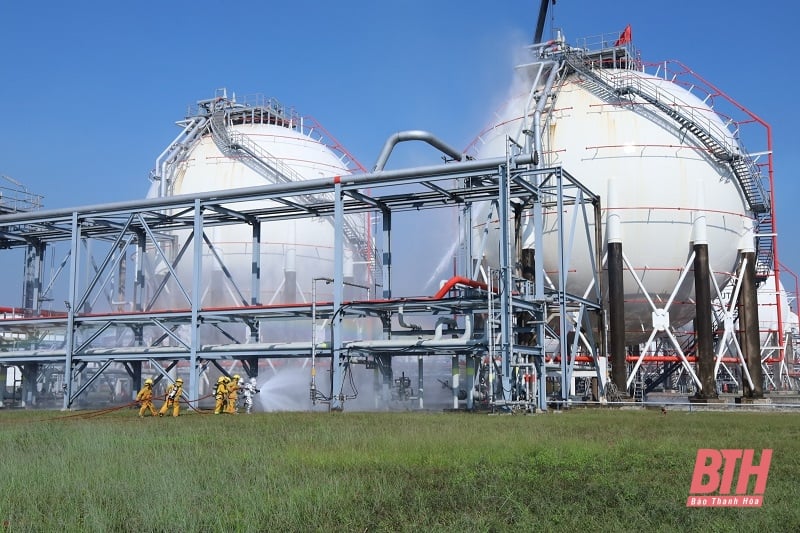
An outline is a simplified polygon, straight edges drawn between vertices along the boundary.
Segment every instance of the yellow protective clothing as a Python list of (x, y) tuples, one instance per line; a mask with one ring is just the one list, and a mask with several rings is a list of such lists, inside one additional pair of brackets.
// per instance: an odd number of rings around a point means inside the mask
[(226, 404), (228, 397), (228, 392), (226, 383), (223, 381), (218, 381), (215, 390), (215, 407), (214, 414), (219, 414), (223, 412), (223, 409), (226, 409)]
[(156, 411), (154, 408), (152, 400), (153, 393), (151, 384), (146, 383), (142, 389), (138, 392), (136, 400), (140, 403), (139, 417), (143, 417), (148, 408), (152, 416), (156, 416)]
[(238, 393), (240, 389), (238, 379), (232, 379), (227, 385), (227, 390), (228, 400), (227, 406), (225, 412), (229, 414), (237, 414), (237, 405)]
[(159, 411), (159, 416), (163, 416), (167, 413), (169, 409), (172, 409), (172, 416), (175, 417), (179, 416), (180, 408), (180, 401), (183, 387), (182, 383), (174, 383), (169, 385), (166, 392), (164, 403)]

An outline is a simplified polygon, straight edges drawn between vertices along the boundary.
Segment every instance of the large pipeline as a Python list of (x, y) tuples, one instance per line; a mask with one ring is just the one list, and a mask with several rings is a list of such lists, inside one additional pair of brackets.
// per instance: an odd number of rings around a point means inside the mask
[(382, 171), (394, 147), (401, 142), (416, 140), (424, 141), (448, 155), (457, 161), (461, 161), (466, 157), (461, 152), (453, 148), (433, 135), (432, 133), (420, 130), (410, 130), (396, 133), (388, 138), (373, 168), (373, 172)]
[[(292, 195), (311, 194), (323, 189), (332, 189), (338, 183), (351, 188), (368, 188), (375, 184), (387, 185), (421, 175), (426, 175), (432, 178), (449, 176), (472, 171), (495, 171), (498, 166), (505, 165), (510, 161), (505, 157), (497, 157), (478, 160), (467, 160), (449, 164), (405, 169), (336, 176), (287, 183), (271, 184), (250, 187), (202, 192), (141, 200), (116, 202), (77, 207), (42, 210), (34, 212), (0, 215), (0, 227), (48, 219), (51, 223), (55, 219), (69, 220), (74, 212), (78, 212), (85, 216), (95, 214), (105, 214), (118, 212), (159, 210), (189, 204), (196, 200), (220, 202), (254, 199), (270, 195)], [(532, 165), (534, 158), (533, 154), (521, 154), (510, 158), (511, 166)]]

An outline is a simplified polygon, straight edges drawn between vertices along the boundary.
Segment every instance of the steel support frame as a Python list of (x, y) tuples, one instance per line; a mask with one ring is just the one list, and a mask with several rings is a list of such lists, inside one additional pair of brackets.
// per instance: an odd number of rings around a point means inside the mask
[[(198, 329), (208, 319), (240, 322), (254, 316), (260, 278), (260, 258), (255, 246), (259, 242), (262, 221), (310, 217), (308, 212), (299, 213), (284, 205), (271, 209), (238, 213), (227, 206), (240, 202), (288, 196), (334, 190), (333, 204), (314, 206), (321, 216), (333, 216), (335, 229), (334, 287), (333, 316), (331, 409), (343, 408), (345, 398), (342, 388), (349, 361), (341, 334), (344, 287), (343, 262), (345, 238), (343, 229), (346, 212), (366, 212), (380, 208), (384, 226), (384, 298), (391, 299), (391, 239), (393, 210), (409, 209), (421, 202), (433, 205), (455, 205), (467, 201), (495, 201), (502, 212), (509, 215), (511, 199), (537, 196), (540, 192), (531, 182), (545, 184), (547, 173), (558, 175), (557, 195), (561, 195), (562, 169), (531, 169), (532, 156), (525, 154), (501, 160), (472, 161), (338, 178), (331, 178), (182, 197), (162, 197), (148, 200), (91, 206), (76, 210), (57, 210), (0, 217), (0, 228), (29, 228), (31, 234), (46, 243), (69, 239), (70, 249), (65, 263), (69, 263), (67, 312), (65, 317), (40, 317), (32, 321), (46, 328), (64, 329), (64, 354), (15, 354), (16, 360), (65, 362), (65, 410), (71, 407), (76, 395), (75, 369), (89, 361), (138, 364), (143, 360), (181, 359), (190, 361), (189, 397), (194, 401), (199, 395), (199, 366), (201, 359), (225, 357), (258, 357), (244, 345), (226, 352), (205, 353), (199, 343)], [(202, 284), (204, 227), (242, 222), (251, 224), (254, 244), (251, 299), (239, 309), (213, 312), (202, 309)], [(121, 250), (132, 246), (136, 249), (136, 267), (132, 313), (102, 312), (89, 316), (78, 308), (109, 281), (108, 267), (122, 259)], [(187, 301), (189, 309), (166, 312), (152, 310), (154, 299), (145, 304), (147, 268), (144, 256), (149, 242), (171, 278)], [(474, 176), (484, 178), (489, 173), (496, 176), (498, 182), (450, 193), (445, 186), (428, 187), (427, 192), (385, 197), (379, 207), (346, 194), (351, 188), (412, 185), (437, 179), (447, 182)], [(509, 250), (513, 235), (506, 216), (500, 216), (504, 242), (502, 308), (511, 309), (526, 302), (514, 300), (514, 261)], [(90, 265), (94, 259), (81, 256), (81, 243), (86, 239), (100, 239), (109, 243), (110, 249), (81, 293), (79, 276), (83, 259)], [(106, 332), (120, 327), (135, 330), (133, 347), (95, 352), (91, 344)], [(504, 380), (510, 379), (516, 340), (513, 323), (507, 316), (502, 323)], [(158, 339), (171, 338), (178, 346), (177, 350), (166, 347), (143, 359), (141, 350), (157, 348), (154, 343), (149, 347), (141, 335), (146, 323), (159, 332)], [(169, 258), (159, 244), (176, 229), (192, 233), (176, 258)], [(191, 287), (184, 287), (174, 268), (192, 240), (193, 258)], [(538, 274), (534, 282), (533, 300), (545, 302), (543, 260), (536, 249)], [(537, 355), (538, 407), (546, 408), (543, 352)], [(537, 235), (541, 237), (544, 212), (538, 196), (531, 201)], [(179, 324), (189, 325), (189, 340), (175, 332)], [(292, 353), (299, 357), (303, 350), (262, 354), (266, 358)], [(475, 347), (465, 347), (460, 354), (475, 359)], [(537, 339), (544, 340), (544, 325), (536, 324)], [(504, 400), (510, 399), (510, 383), (505, 383)], [(565, 306), (568, 298), (562, 295), (554, 298)], [(14, 327), (12, 320), (1, 327)], [(267, 316), (272, 311), (260, 310)], [(218, 208), (223, 201), (227, 208)]]
[[(554, 303), (558, 307), (559, 325), (560, 367), (558, 373), (561, 383), (560, 403), (568, 403), (575, 358), (567, 357), (568, 316), (572, 307), (577, 305), (579, 318), (589, 309), (600, 312), (601, 306), (599, 231), (590, 232), (585, 203), (592, 203), (595, 208), (592, 215), (599, 217), (599, 198), (582, 186), (560, 167), (533, 171), (527, 170), (509, 178), (501, 166), (498, 170), (499, 192), (497, 205), (500, 230), (500, 281), (498, 289), (500, 298), (500, 341), (502, 404), (511, 403), (511, 367), (520, 362), (516, 354), (522, 351), (511, 319), (515, 311), (523, 302), (512, 296), (516, 288), (513, 276), (516, 265), (512, 257), (513, 229), (510, 225), (511, 216), (511, 199), (507, 191), (511, 181), (525, 180), (525, 186), (531, 193), (531, 209), (534, 219), (535, 243), (543, 242), (544, 213), (543, 204), (547, 198), (556, 212), (556, 226), (558, 274), (558, 289), (546, 297), (544, 283), (546, 276), (541, 248), (536, 246), (533, 303), (541, 304), (545, 310), (542, 314), (547, 315), (546, 309)], [(583, 215), (582, 219), (587, 241), (589, 262), (593, 275), (593, 298), (581, 298), (567, 293), (568, 270), (579, 214)], [(541, 410), (547, 410), (546, 383), (547, 374), (543, 347), (546, 330), (543, 317), (535, 327), (538, 346), (534, 358), (535, 377), (539, 383), (535, 406)], [(573, 207), (572, 219), (568, 223), (563, 216), (567, 204)], [(566, 197), (565, 182), (575, 190), (574, 196)], [(604, 376), (599, 375), (600, 364), (593, 366), (602, 382)], [(596, 353), (595, 357), (606, 356), (604, 347), (601, 354)], [(536, 185), (530, 183), (531, 177)]]

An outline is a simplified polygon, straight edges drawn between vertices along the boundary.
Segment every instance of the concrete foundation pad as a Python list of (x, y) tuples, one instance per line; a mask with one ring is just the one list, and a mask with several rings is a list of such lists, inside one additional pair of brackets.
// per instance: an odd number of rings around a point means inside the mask
[(738, 397), (734, 400), (737, 404), (752, 405), (768, 405), (772, 403), (772, 398), (754, 398)]
[(689, 403), (696, 404), (724, 404), (728, 402), (723, 398), (700, 398), (693, 396), (689, 396), (688, 399)]

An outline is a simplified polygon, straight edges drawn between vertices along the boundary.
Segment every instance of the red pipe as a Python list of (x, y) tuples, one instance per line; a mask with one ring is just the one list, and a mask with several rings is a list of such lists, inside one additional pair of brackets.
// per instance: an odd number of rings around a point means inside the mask
[(461, 276), (454, 276), (447, 281), (433, 297), (433, 299), (438, 300), (446, 296), (449, 291), (453, 289), (457, 285), (463, 285), (474, 288), (479, 288), (484, 290), (488, 290), (488, 286), (484, 283)]
[[(68, 314), (64, 311), (40, 310), (38, 317), (64, 317)], [(0, 313), (23, 315), (25, 311), (23, 308), (19, 308), (3, 306), (0, 306)]]
[[(683, 360), (678, 356), (645, 356), (642, 360), (645, 362), (653, 363), (662, 362), (679, 362)], [(588, 356), (578, 356), (574, 358), (576, 362), (583, 363), (595, 363), (595, 358)], [(722, 362), (729, 363), (737, 363), (741, 362), (737, 358), (729, 357), (722, 358)], [(638, 361), (638, 356), (626, 356), (626, 362), (632, 363)], [(557, 356), (551, 359), (548, 359), (548, 362), (560, 362), (560, 356)], [(687, 359), (690, 363), (695, 361), (695, 356), (687, 356)]]
[[(488, 290), (488, 286), (484, 283), (460, 276), (454, 276), (445, 283), (434, 296), (419, 298), (422, 299), (439, 300), (445, 297), (455, 286), (459, 285)], [(253, 305), (218, 307), (205, 307), (200, 310), (206, 312), (222, 311), (270, 309), (275, 308), (297, 308), (308, 307), (306, 303), (292, 303), (261, 305)], [(141, 315), (151, 313), (155, 311), (128, 311), (124, 312), (90, 313), (76, 315), (82, 317), (122, 315)], [(57, 317), (62, 318), (67, 316), (67, 312), (41, 310), (37, 317), (26, 317), (31, 318)], [(18, 308), (0, 306), (0, 313), (22, 314), (23, 310)], [(164, 309), (156, 312), (172, 314), (187, 313), (191, 309)], [(395, 299), (373, 299), (361, 303), (380, 303), (402, 301)], [(322, 305), (330, 302), (317, 302)]]

